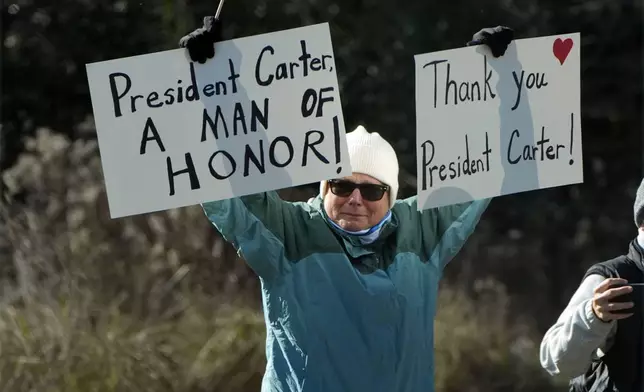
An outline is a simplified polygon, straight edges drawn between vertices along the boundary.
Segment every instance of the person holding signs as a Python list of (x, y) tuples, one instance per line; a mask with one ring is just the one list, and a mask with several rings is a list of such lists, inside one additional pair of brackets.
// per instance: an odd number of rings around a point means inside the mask
[[(267, 331), (266, 346), (267, 364), (262, 387), (263, 392), (307, 391), (312, 392), (346, 391), (357, 392), (430, 392), (434, 389), (433, 326), (439, 281), (444, 268), (460, 249), (474, 230), (490, 199), (418, 211), (416, 196), (401, 200), (397, 200), (399, 167), (396, 152), (380, 134), (360, 126), (346, 135), (353, 174), (321, 182), (319, 195), (308, 202), (288, 202), (281, 200), (276, 192), (268, 192), (201, 204), (206, 216), (227, 241), (233, 244), (260, 279)], [(219, 40), (220, 20), (206, 16), (204, 26), (180, 39), (180, 47), (187, 48), (193, 61), (203, 63), (214, 56), (214, 43)], [(495, 56), (501, 56), (514, 37), (510, 28), (480, 30), (468, 45), (484, 44), (489, 46)]]
[(634, 219), (639, 235), (630, 242), (627, 253), (612, 259), (594, 264), (586, 272), (579, 287), (554, 325), (550, 327), (542, 339), (540, 353), (542, 367), (552, 375), (559, 375), (570, 378), (570, 392), (644, 392), (644, 322), (642, 310), (644, 302), (644, 179), (638, 188), (634, 205)]

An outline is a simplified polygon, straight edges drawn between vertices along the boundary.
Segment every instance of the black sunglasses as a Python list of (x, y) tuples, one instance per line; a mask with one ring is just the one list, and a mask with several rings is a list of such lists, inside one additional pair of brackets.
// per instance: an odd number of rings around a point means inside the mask
[(358, 184), (350, 181), (333, 179), (335, 180), (328, 180), (328, 182), (331, 192), (336, 195), (342, 197), (348, 197), (356, 188), (360, 190), (362, 198), (369, 201), (379, 201), (390, 188), (389, 186), (385, 185), (366, 183)]

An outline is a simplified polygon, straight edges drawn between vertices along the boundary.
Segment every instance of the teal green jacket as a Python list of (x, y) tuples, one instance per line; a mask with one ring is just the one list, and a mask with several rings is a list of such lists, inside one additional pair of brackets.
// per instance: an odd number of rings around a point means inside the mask
[(310, 203), (282, 201), (275, 191), (219, 201), (204, 203), (203, 208), (209, 220), (236, 249), (260, 278), (267, 331), (266, 346), (267, 364), (261, 392), (432, 392), (434, 388), (433, 330), (438, 286), (444, 267), (460, 249), (475, 228), (490, 199), (421, 211), (417, 211), (416, 197), (396, 201), (392, 209), (392, 218), (382, 229), (379, 239), (367, 246), (333, 227), (328, 221), (319, 196)]

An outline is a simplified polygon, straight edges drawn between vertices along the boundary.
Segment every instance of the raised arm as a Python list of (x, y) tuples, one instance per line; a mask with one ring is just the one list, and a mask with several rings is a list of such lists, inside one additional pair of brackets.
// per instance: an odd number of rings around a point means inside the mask
[(290, 255), (296, 254), (308, 238), (311, 210), (306, 204), (283, 201), (275, 191), (261, 193), (219, 201), (203, 203), (202, 208), (210, 221), (222, 235), (224, 239), (232, 244), (256, 273), (267, 282), (284, 275), (290, 271)]
[(437, 266), (441, 271), (460, 250), (478, 224), (482, 215), (489, 205), (491, 198), (484, 199), (427, 210), (421, 212), (421, 223), (424, 229), (433, 230), (437, 234), (433, 236), (426, 237), (426, 248), (431, 251), (430, 256), (430, 262)]
[(407, 219), (415, 225), (420, 232), (420, 239), (424, 252), (428, 256), (428, 261), (441, 271), (458, 252), (475, 229), (483, 213), (487, 208), (491, 200), (489, 198), (447, 206), (417, 211), (417, 196), (413, 196), (399, 202), (398, 213), (405, 214)]
[(554, 325), (548, 329), (542, 340), (540, 348), (540, 359), (542, 367), (551, 375), (560, 375), (571, 379), (584, 373), (590, 365), (593, 359), (603, 355), (610, 347), (611, 339), (616, 329), (616, 321), (605, 322), (595, 315), (592, 306), (593, 297), (596, 288), (606, 281), (603, 276), (595, 274), (585, 278)]

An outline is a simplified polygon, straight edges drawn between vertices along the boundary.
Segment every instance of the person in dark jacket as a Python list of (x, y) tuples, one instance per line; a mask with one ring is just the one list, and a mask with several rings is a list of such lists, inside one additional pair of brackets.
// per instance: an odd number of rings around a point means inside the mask
[[(262, 284), (263, 307), (267, 329), (266, 346), (267, 364), (262, 386), (262, 392), (430, 392), (434, 390), (433, 325), (438, 286), (443, 269), (461, 248), (476, 226), (490, 199), (418, 211), (416, 196), (398, 201), (398, 159), (392, 146), (379, 134), (360, 126), (345, 135), (353, 174), (321, 182), (318, 196), (308, 202), (285, 202), (273, 191), (203, 203), (205, 215), (226, 240), (232, 243), (259, 277)], [(187, 48), (193, 61), (204, 62), (214, 56), (214, 42), (219, 40), (220, 23), (210, 16), (201, 27), (180, 40), (180, 46)], [(502, 55), (512, 38), (511, 30), (499, 28), (479, 32), (469, 44), (488, 44), (497, 55)]]
[(567, 377), (570, 381), (570, 392), (644, 392), (644, 328), (642, 314), (642, 292), (640, 284), (644, 283), (644, 179), (638, 188), (634, 205), (634, 220), (639, 234), (630, 242), (626, 253), (615, 258), (592, 265), (583, 276), (581, 283), (557, 321), (544, 335), (540, 349), (540, 360), (543, 368), (552, 375)]

